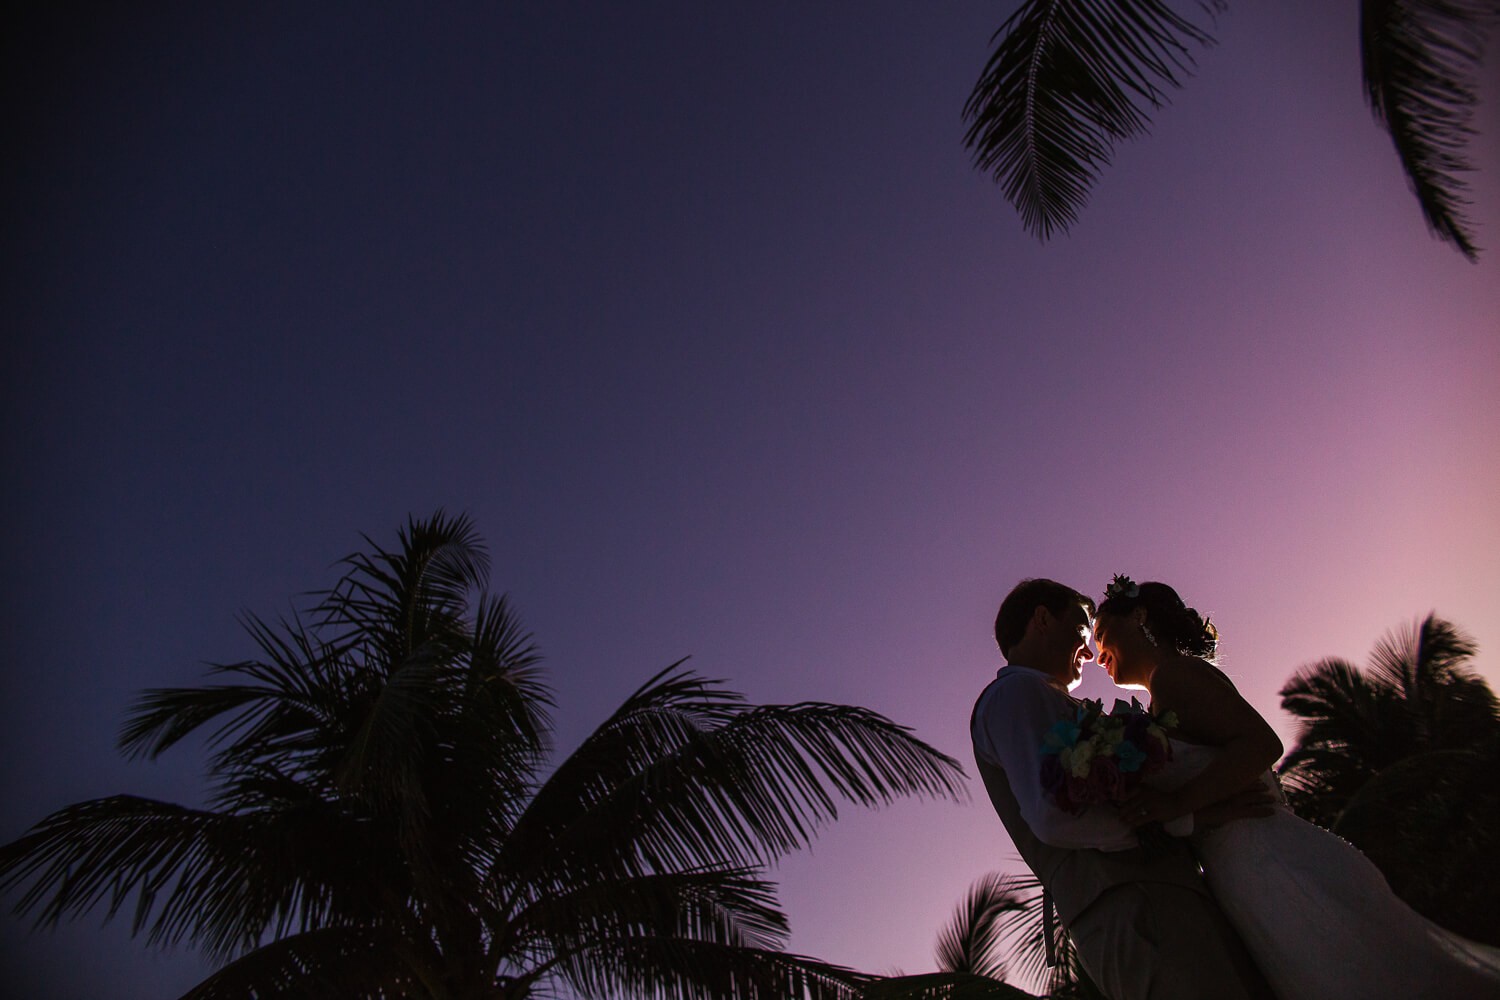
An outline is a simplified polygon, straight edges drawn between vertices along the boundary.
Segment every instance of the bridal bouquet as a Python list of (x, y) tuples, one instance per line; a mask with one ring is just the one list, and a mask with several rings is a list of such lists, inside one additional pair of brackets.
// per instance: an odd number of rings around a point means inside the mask
[(1130, 704), (1118, 699), (1110, 713), (1104, 713), (1101, 700), (1080, 700), (1075, 719), (1058, 721), (1048, 732), (1041, 750), (1041, 779), (1044, 792), (1061, 808), (1075, 815), (1093, 802), (1119, 802), (1171, 759), (1171, 748), (1166, 731), (1177, 724), (1174, 712), (1154, 717), (1132, 698)]

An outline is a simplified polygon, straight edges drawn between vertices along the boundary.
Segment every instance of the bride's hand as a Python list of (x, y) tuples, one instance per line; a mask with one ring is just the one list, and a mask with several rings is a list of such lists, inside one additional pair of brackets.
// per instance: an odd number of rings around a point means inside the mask
[(1186, 814), (1190, 811), (1174, 794), (1142, 786), (1120, 802), (1120, 817), (1132, 829), (1156, 822), (1164, 822)]

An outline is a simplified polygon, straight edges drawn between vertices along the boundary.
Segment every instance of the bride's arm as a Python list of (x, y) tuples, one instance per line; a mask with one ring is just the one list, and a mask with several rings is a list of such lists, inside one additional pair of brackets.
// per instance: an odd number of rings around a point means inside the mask
[(1152, 678), (1153, 710), (1174, 710), (1180, 722), (1180, 732), (1187, 739), (1216, 747), (1221, 751), (1208, 766), (1173, 792), (1144, 788), (1122, 806), (1122, 816), (1133, 825), (1167, 820), (1192, 813), (1250, 787), (1280, 756), (1284, 748), (1275, 732), (1222, 675), (1201, 662), (1186, 660), (1163, 664)]

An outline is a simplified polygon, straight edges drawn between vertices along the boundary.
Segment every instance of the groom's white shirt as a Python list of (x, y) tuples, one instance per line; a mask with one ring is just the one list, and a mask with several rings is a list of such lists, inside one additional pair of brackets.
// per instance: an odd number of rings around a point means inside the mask
[(1119, 819), (1117, 809), (1093, 805), (1074, 815), (1058, 807), (1044, 792), (1041, 782), (1041, 752), (1046, 735), (1056, 722), (1075, 718), (1076, 703), (1041, 671), (1014, 664), (1003, 667), (981, 696), (973, 716), (972, 738), (975, 754), (983, 760), (1004, 770), (1022, 816), (1034, 835), (1045, 844), (1064, 849), (1128, 850), (1139, 846), (1138, 837)]

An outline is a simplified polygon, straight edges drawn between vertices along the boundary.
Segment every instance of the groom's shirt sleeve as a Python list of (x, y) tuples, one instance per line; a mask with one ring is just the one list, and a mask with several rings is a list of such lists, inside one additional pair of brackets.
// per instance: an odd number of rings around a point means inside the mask
[(1042, 673), (1025, 667), (1004, 667), (982, 696), (975, 710), (972, 733), (975, 756), (1004, 770), (1025, 822), (1042, 842), (1059, 848), (1072, 849), (1126, 850), (1138, 846), (1136, 835), (1120, 820), (1114, 807), (1094, 804), (1075, 816), (1054, 804), (1041, 785), (1041, 751), (1046, 734), (1055, 722), (1074, 717), (1075, 703), (1050, 683)]

